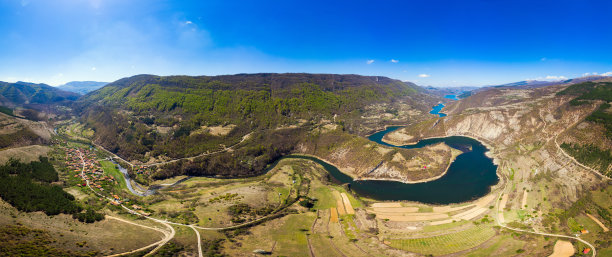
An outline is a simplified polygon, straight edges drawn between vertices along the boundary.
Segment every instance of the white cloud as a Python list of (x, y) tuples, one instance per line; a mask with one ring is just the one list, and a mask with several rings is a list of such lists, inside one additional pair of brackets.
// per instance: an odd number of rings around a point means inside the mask
[(600, 74), (603, 76), (612, 76), (612, 71), (607, 72)]
[(564, 76), (558, 76), (548, 75), (544, 77), (531, 78), (525, 79), (528, 81), (554, 81), (567, 80), (568, 78)]
[(547, 76), (543, 79), (548, 80), (565, 80), (568, 78), (564, 76), (553, 76), (549, 75)]
[(545, 57), (543, 57), (539, 60), (541, 61), (545, 61), (548, 59)]
[(418, 77), (425, 78), (427, 78), (431, 76), (432, 75), (426, 74), (419, 74)]
[(185, 23), (186, 25), (193, 24), (193, 22), (191, 21), (186, 21)]
[(92, 67), (91, 70), (94, 71), (97, 69), (96, 67)]
[(582, 76), (591, 76), (594, 75), (592, 76), (597, 75), (599, 74), (597, 72), (587, 73), (589, 72), (582, 74)]
[(399, 61), (400, 60), (391, 59), (390, 61), (393, 63), (398, 63)]
[(374, 63), (374, 60), (366, 60), (368, 61), (365, 63), (370, 64)]

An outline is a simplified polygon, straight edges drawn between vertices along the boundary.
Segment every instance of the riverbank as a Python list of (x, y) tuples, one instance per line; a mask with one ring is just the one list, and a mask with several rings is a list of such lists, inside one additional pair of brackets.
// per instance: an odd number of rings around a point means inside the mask
[(358, 179), (357, 175), (353, 173), (346, 171), (346, 169), (342, 169), (338, 166), (330, 161), (318, 156), (313, 155), (304, 153), (297, 153), (299, 154), (294, 154), (288, 155), (282, 158), (290, 158), (293, 156), (304, 156), (318, 159), (319, 160), (326, 163), (331, 166), (335, 167), (337, 169), (345, 175), (349, 177), (354, 181)]
[(358, 178), (353, 180), (358, 181), (393, 181), (402, 183), (407, 184), (413, 184), (424, 183), (432, 181), (439, 179), (447, 174), (449, 169), (450, 169), (451, 165), (456, 159), (456, 157), (463, 153), (462, 151), (454, 149), (451, 148), (451, 157), (448, 163), (448, 164), (444, 170), (441, 174), (430, 178), (418, 180), (407, 180), (403, 179), (387, 178)]
[[(488, 151), (486, 144), (473, 137), (456, 136), (430, 139), (425, 142), (419, 142), (418, 146), (406, 147), (412, 149), (443, 143), (447, 144), (451, 150), (451, 155), (447, 163), (442, 164), (444, 170), (440, 173), (431, 173), (431, 177), (415, 180), (408, 180), (396, 178), (363, 178), (352, 169), (339, 168), (334, 162), (329, 159), (310, 154), (300, 153), (285, 156), (276, 161), (276, 163), (285, 158), (299, 158), (311, 160), (323, 166), (337, 184), (347, 184), (349, 188), (361, 197), (367, 198), (377, 201), (397, 200), (418, 202), (428, 204), (437, 204), (442, 205), (465, 202), (482, 197), (490, 193), (491, 187), (499, 181), (497, 174), (497, 166), (483, 153)], [(386, 145), (377, 138), (367, 138), (373, 143)], [(390, 168), (382, 166), (383, 162), (376, 167)], [(412, 160), (411, 155), (407, 157), (408, 161)], [(266, 171), (274, 167), (273, 163)], [(387, 130), (394, 129), (387, 126)]]
[[(484, 153), (487, 157), (493, 160), (494, 164), (499, 165), (500, 163), (499, 159), (493, 154), (495, 152), (496, 148), (489, 143), (488, 143), (486, 139), (480, 138), (476, 136), (463, 133), (458, 133), (448, 134), (446, 132), (444, 136), (436, 136), (420, 138), (415, 142), (407, 143), (396, 141), (386, 139), (386, 135), (381, 138), (381, 141), (391, 146), (396, 147), (409, 146), (413, 146), (417, 144), (421, 141), (424, 140), (442, 138), (457, 136), (470, 138), (476, 140), (489, 150)], [(391, 127), (398, 127), (397, 129), (388, 133), (393, 133), (397, 131), (403, 127), (397, 126), (388, 126)], [(389, 128), (379, 131), (370, 135), (371, 136), (377, 133), (383, 132)], [(413, 135), (403, 134), (413, 137), (411, 138), (415, 138)]]

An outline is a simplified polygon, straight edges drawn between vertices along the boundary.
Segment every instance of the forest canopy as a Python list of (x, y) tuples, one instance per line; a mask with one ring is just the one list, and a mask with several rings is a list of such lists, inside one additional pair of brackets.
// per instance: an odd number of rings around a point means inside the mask
[(75, 198), (60, 187), (56, 185), (51, 185), (50, 182), (58, 181), (58, 175), (51, 163), (44, 157), (40, 157), (39, 161), (35, 161), (28, 163), (23, 163), (14, 159), (9, 160), (5, 165), (0, 166), (0, 196), (2, 199), (21, 211), (27, 212), (42, 211), (49, 215), (56, 215), (62, 213), (71, 214), (80, 212), (83, 209), (75, 202)]

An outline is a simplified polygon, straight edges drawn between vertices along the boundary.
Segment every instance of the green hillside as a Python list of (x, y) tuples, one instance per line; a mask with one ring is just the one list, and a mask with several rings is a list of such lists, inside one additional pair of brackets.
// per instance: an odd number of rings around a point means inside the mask
[(45, 84), (38, 84), (23, 82), (10, 83), (4, 82), (0, 82), (0, 105), (12, 107), (13, 106), (35, 105), (39, 105), (65, 103), (76, 100), (79, 96), (78, 94), (61, 90), (57, 88), (49, 86)]
[(380, 77), (368, 77), (353, 75), (280, 74), (253, 74), (243, 75), (208, 77), (191, 77), (183, 76), (163, 77), (144, 75), (120, 80), (85, 96), (82, 102), (91, 102), (132, 111), (137, 114), (160, 113), (169, 113), (189, 116), (192, 122), (197, 123), (220, 124), (224, 122), (241, 123), (246, 120), (256, 122), (258, 126), (268, 127), (286, 123), (299, 118), (330, 117), (335, 114), (345, 114), (356, 110), (370, 103), (389, 101), (399, 97), (417, 94), (418, 89), (415, 85)]
[[(204, 168), (208, 174), (216, 174), (210, 167), (232, 165), (234, 170), (240, 170), (237, 166), (247, 167), (248, 173), (260, 169), (278, 156), (290, 152), (299, 139), (304, 137), (308, 131), (303, 129), (320, 123), (333, 121), (347, 132), (355, 132), (363, 121), (362, 115), (367, 107), (376, 104), (386, 104), (390, 110), (395, 102), (408, 100), (415, 108), (426, 113), (431, 105), (425, 92), (416, 85), (387, 78), (352, 75), (312, 74), (239, 74), (223, 76), (202, 76), (198, 77), (180, 76), (163, 77), (150, 75), (141, 75), (119, 80), (84, 96), (77, 102), (76, 107), (82, 114), (82, 121), (95, 131), (94, 140), (106, 148), (129, 160), (147, 161), (150, 157), (165, 156), (172, 158), (188, 157), (207, 152), (212, 152), (240, 142), (243, 136), (252, 133), (252, 137), (238, 151), (244, 154), (243, 160), (219, 160), (219, 164), (196, 165), (197, 174)], [(224, 135), (214, 134), (205, 129), (214, 126), (225, 126), (232, 129)], [(292, 127), (286, 131), (280, 132), (274, 129), (281, 127)]]

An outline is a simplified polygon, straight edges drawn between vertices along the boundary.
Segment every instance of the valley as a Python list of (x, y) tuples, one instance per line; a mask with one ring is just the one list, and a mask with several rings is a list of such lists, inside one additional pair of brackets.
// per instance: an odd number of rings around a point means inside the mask
[[(86, 95), (69, 106), (71, 117), (37, 121), (21, 120), (5, 115), (7, 135), (23, 127), (38, 132), (41, 141), (19, 140), (0, 150), (1, 158), (18, 157), (23, 163), (47, 156), (58, 174), (55, 184), (74, 197), (74, 203), (106, 218), (85, 224), (67, 214), (50, 215), (20, 211), (3, 200), (0, 209), (5, 231), (0, 236), (18, 238), (17, 242), (36, 247), (27, 237), (19, 237), (13, 230), (41, 230), (55, 240), (51, 246), (58, 255), (161, 256), (180, 254), (187, 256), (504, 256), (547, 256), (570, 244), (576, 254), (590, 248), (588, 255), (606, 256), (612, 253), (609, 229), (611, 201), (608, 125), (608, 82), (562, 83), (538, 87), (490, 87), (460, 99), (429, 94), (418, 86), (386, 78), (349, 75), (290, 74), (254, 74), (216, 77), (163, 77), (144, 75), (118, 80)], [(16, 249), (0, 245), (0, 249)]]

